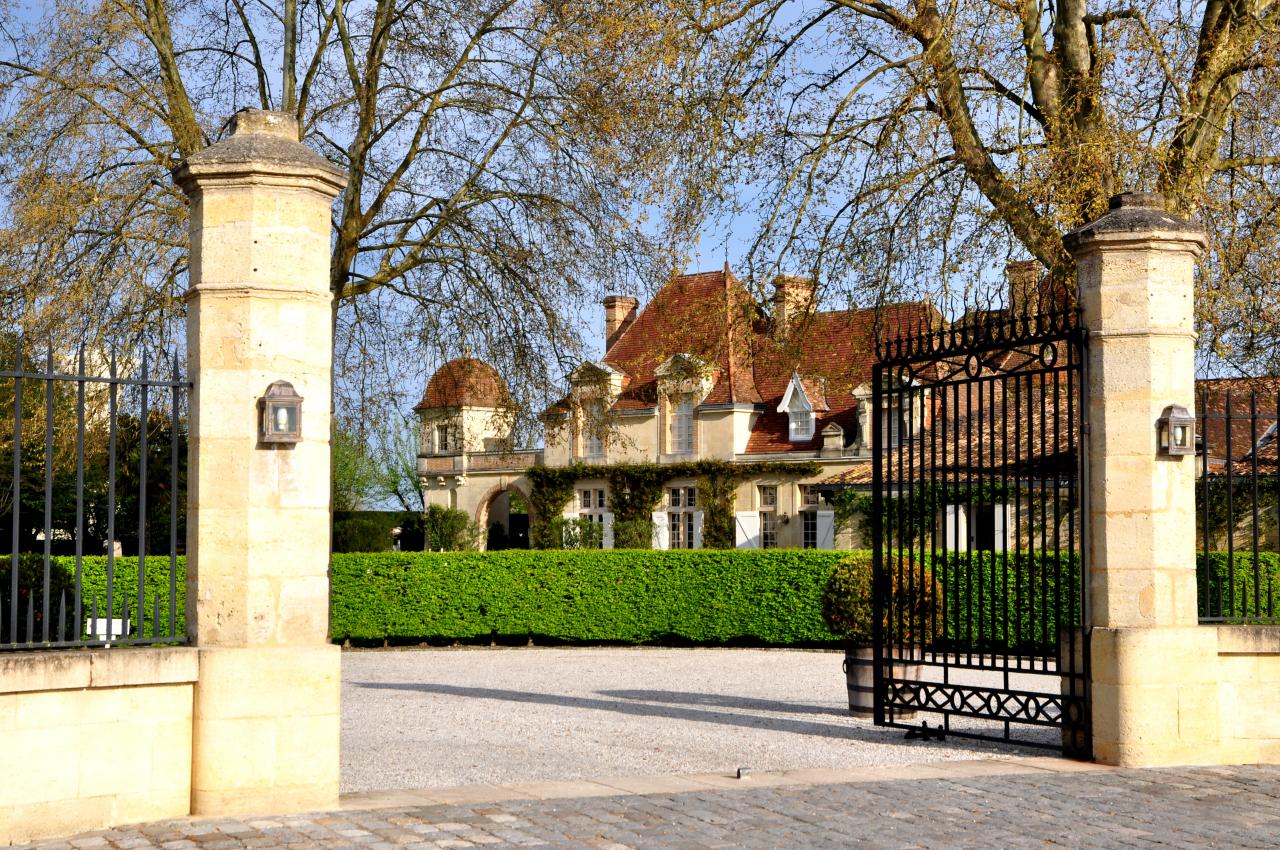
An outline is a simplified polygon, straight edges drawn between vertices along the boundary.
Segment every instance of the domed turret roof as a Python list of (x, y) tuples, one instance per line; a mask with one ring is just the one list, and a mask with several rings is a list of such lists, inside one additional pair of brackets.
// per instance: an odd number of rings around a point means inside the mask
[(428, 382), (424, 397), (415, 409), (420, 410), (435, 408), (458, 407), (500, 408), (510, 406), (511, 402), (504, 380), (492, 366), (478, 359), (465, 357), (448, 361), (435, 372)]

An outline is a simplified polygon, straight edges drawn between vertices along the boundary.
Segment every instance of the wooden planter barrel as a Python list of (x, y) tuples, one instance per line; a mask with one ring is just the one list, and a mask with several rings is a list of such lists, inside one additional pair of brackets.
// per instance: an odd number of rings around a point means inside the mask
[[(874, 649), (870, 647), (858, 647), (846, 650), (844, 664), (848, 694), (849, 710), (851, 715), (868, 717), (874, 715)], [(918, 680), (921, 674), (921, 664), (906, 662), (896, 662), (894, 666), (894, 680)], [(916, 716), (913, 711), (896, 710), (894, 716), (894, 720), (911, 720)]]

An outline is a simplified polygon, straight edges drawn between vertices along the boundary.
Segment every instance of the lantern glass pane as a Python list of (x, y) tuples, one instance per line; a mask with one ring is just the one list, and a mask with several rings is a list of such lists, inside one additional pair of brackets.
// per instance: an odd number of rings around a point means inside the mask
[(297, 409), (293, 405), (285, 404), (272, 404), (271, 427), (274, 433), (284, 434), (297, 432)]

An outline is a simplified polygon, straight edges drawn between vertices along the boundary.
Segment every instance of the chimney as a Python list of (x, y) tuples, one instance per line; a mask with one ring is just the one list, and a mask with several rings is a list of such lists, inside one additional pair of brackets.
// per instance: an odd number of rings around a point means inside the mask
[(1039, 313), (1042, 307), (1046, 309), (1051, 305), (1041, 305), (1040, 278), (1042, 268), (1038, 260), (1008, 261), (1005, 266), (1005, 272), (1008, 291), (1008, 306), (1010, 314), (1016, 316), (1029, 316)]
[(605, 349), (606, 353), (633, 322), (636, 317), (639, 303), (638, 299), (628, 296), (610, 295), (603, 298), (604, 313)]
[(780, 275), (774, 278), (774, 324), (777, 333), (784, 334), (796, 317), (811, 311), (815, 305), (816, 283), (810, 278), (793, 275)]

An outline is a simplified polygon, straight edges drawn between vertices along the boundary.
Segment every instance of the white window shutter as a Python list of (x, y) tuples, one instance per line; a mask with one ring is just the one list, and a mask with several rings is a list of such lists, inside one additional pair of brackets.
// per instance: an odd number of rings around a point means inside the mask
[(816, 549), (834, 549), (834, 510), (818, 510), (816, 514)]
[(965, 507), (961, 505), (946, 505), (943, 526), (943, 551), (963, 551), (969, 548), (969, 540)]
[(761, 548), (760, 523), (760, 516), (758, 512), (739, 512), (735, 516), (736, 533), (735, 531), (736, 547), (740, 549), (757, 549)]
[(606, 549), (610, 549), (614, 548), (614, 540), (613, 529), (614, 515), (610, 512), (605, 512), (602, 516), (602, 548)]
[(694, 511), (692, 548), (697, 549), (703, 548), (703, 544), (702, 540), (704, 515), (702, 511)]
[(652, 535), (652, 548), (656, 550), (664, 550), (669, 549), (669, 536), (668, 517), (666, 512), (657, 511), (652, 513), (651, 517), (653, 530)]
[(993, 551), (1002, 552), (1008, 548), (1010, 528), (1012, 524), (1011, 506), (1004, 504), (995, 504), (993, 508), (993, 523), (994, 527), (993, 542)]

